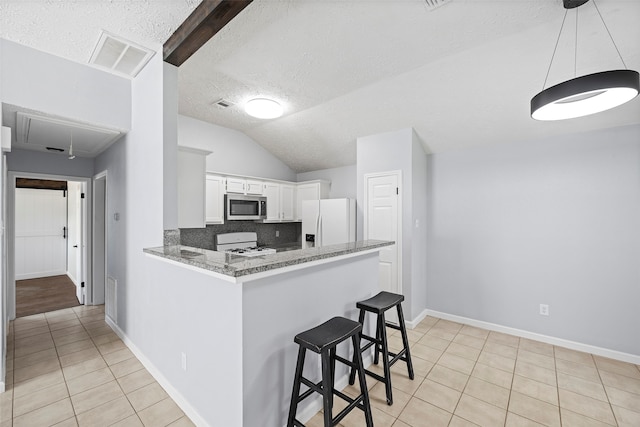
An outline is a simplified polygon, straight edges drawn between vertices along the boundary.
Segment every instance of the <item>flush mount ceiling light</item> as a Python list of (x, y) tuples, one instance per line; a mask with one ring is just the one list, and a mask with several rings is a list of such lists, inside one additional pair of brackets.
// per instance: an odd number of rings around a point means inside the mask
[(543, 90), (531, 99), (531, 115), (533, 119), (547, 121), (568, 119), (593, 114), (619, 106), (629, 101), (637, 96), (640, 86), (640, 79), (637, 71), (628, 70), (594, 0), (593, 3), (625, 69), (600, 72), (575, 78), (545, 89), (547, 80), (569, 9), (576, 8), (576, 39), (577, 37), (577, 8), (590, 0), (563, 0), (565, 14), (544, 83)]
[(283, 112), (283, 108), (280, 104), (275, 101), (269, 99), (263, 98), (256, 98), (248, 101), (245, 105), (245, 109), (246, 113), (253, 117), (264, 119), (269, 119), (276, 118), (282, 116)]

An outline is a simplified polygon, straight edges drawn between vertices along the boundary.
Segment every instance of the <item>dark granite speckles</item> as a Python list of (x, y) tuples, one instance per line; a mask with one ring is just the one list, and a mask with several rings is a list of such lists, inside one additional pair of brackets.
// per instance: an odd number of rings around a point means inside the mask
[(279, 252), (275, 254), (253, 257), (244, 257), (231, 254), (184, 246), (169, 246), (144, 249), (144, 252), (232, 277), (239, 277), (254, 274), (305, 263), (379, 248), (393, 244), (394, 242), (374, 240), (368, 240), (315, 248), (302, 249)]

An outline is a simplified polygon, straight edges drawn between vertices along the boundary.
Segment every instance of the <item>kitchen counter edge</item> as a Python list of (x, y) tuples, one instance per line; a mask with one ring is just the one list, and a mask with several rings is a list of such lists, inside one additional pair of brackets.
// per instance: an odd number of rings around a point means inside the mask
[(311, 248), (280, 252), (275, 254), (249, 258), (210, 250), (179, 245), (149, 248), (142, 249), (144, 253), (191, 267), (206, 270), (215, 276), (231, 282), (238, 283), (312, 266), (320, 263), (333, 261), (378, 250), (395, 243), (390, 241), (366, 240), (316, 248)]

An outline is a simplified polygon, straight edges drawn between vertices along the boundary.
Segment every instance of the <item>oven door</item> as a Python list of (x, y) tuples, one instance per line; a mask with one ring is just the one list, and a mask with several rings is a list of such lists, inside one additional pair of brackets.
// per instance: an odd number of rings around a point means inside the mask
[(266, 197), (256, 196), (234, 195), (229, 194), (225, 196), (225, 216), (227, 220), (261, 220), (266, 219)]

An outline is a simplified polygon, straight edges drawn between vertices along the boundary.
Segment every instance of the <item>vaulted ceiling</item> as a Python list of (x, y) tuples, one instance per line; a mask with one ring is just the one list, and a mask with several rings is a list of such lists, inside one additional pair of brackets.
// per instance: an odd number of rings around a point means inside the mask
[[(529, 100), (542, 88), (564, 14), (561, 0), (452, 0), (448, 1), (394, 0), (295, 1), (255, 0), (179, 68), (179, 113), (243, 132), (298, 172), (355, 164), (356, 137), (413, 126), (428, 152), (442, 152), (485, 145), (518, 141), (640, 123), (640, 97), (618, 108), (596, 115), (559, 122), (537, 122), (529, 117)], [(70, 2), (0, 0), (0, 36), (80, 62), (86, 62), (101, 28), (152, 48), (162, 44), (199, 2), (183, 0), (114, 2), (105, 0)], [(624, 68), (592, 2), (579, 8), (578, 43), (575, 43), (575, 10), (569, 12), (546, 87), (574, 76), (574, 63), (578, 75), (611, 69)], [(640, 70), (640, 2), (632, 0), (597, 0), (598, 7), (628, 68)], [(281, 118), (264, 121), (249, 117), (242, 110), (243, 103), (257, 95), (281, 101), (286, 111)], [(221, 98), (233, 104), (226, 110), (213, 104)]]

